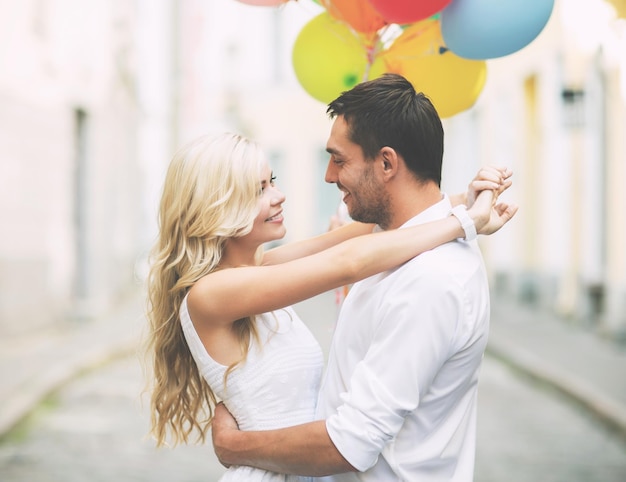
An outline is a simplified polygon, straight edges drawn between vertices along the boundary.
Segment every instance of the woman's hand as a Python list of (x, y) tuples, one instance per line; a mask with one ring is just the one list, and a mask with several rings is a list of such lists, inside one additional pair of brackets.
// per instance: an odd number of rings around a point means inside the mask
[(457, 195), (453, 198), (468, 206), (468, 214), (473, 220), (478, 234), (488, 235), (497, 231), (513, 217), (519, 208), (515, 205), (503, 203), (496, 204), (499, 195), (512, 185), (512, 171), (509, 167), (487, 166), (480, 169), (473, 180), (469, 183), (467, 193)]
[(512, 182), (510, 178), (513, 172), (507, 167), (488, 166), (480, 169), (472, 181), (469, 183), (467, 192), (453, 194), (449, 195), (450, 201), (453, 207), (462, 204), (471, 207), (474, 203), (479, 193), (485, 190), (494, 190), (499, 195), (511, 186)]
[(473, 219), (477, 233), (487, 235), (495, 233), (515, 215), (518, 209), (516, 205), (504, 203), (496, 203), (499, 192), (498, 190), (484, 190), (478, 194), (474, 203), (468, 210), (468, 215)]
[(468, 186), (468, 190), (466, 194), (466, 205), (471, 208), (476, 200), (480, 192), (487, 190), (495, 190), (496, 198), (512, 185), (511, 177), (513, 173), (511, 169), (507, 167), (488, 166), (480, 169), (475, 177)]

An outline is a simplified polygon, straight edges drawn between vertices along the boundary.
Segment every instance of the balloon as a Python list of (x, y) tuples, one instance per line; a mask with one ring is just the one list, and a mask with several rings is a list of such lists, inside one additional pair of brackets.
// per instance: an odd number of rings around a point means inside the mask
[(364, 76), (364, 80), (372, 80), (379, 77), (385, 73), (389, 71), (387, 65), (382, 56), (377, 56), (373, 61), (371, 65), (367, 68)]
[(351, 88), (363, 80), (368, 64), (366, 48), (346, 24), (331, 17), (327, 12), (323, 12), (305, 24), (295, 40), (292, 55), (292, 62), (297, 79), (307, 93), (321, 102), (328, 103), (336, 98), (342, 92)]
[(624, 0), (608, 0), (611, 5), (615, 8), (617, 18), (626, 19), (626, 1)]
[(554, 0), (453, 0), (449, 6), (442, 12), (441, 19), (442, 34), (447, 47), (458, 55), (470, 59), (487, 59), (501, 57), (516, 52), (534, 40), (544, 28), (553, 10)]
[(386, 22), (380, 15), (367, 1), (359, 0), (321, 0), (322, 4), (333, 18), (345, 22), (358, 32), (365, 33), (370, 33), (375, 32), (384, 26)]
[(237, 0), (238, 2), (246, 4), (256, 6), (276, 6), (285, 3), (290, 0)]
[(425, 19), (442, 10), (449, 4), (451, 0), (368, 0), (371, 4), (387, 22), (401, 24), (413, 23), (420, 20)]
[(457, 56), (444, 46), (439, 21), (429, 19), (412, 25), (405, 30), (381, 56), (387, 66), (387, 70), (402, 75), (412, 83), (416, 90), (421, 91), (429, 97), (442, 118), (446, 118), (468, 109), (475, 103), (486, 82), (486, 62), (466, 59)]

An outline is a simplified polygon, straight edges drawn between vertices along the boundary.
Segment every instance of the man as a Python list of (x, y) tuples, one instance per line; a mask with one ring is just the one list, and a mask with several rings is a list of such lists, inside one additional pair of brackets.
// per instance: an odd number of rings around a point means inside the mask
[[(334, 474), (332, 481), (471, 481), (473, 477), (476, 430), (477, 381), (489, 327), (489, 296), (487, 279), (479, 250), (475, 243), (458, 240), (422, 254), (397, 269), (369, 278), (354, 285), (344, 302), (336, 327), (327, 370), (318, 401), (318, 422), (267, 432), (239, 432), (223, 406), (218, 406), (213, 428), (214, 448), (223, 464), (251, 465), (282, 473), (320, 476)], [(330, 157), (325, 179), (340, 188), (352, 219), (376, 224), (385, 230), (423, 223), (450, 215), (451, 202), (440, 190), (444, 130), (432, 103), (401, 76), (389, 73), (380, 78), (359, 84), (329, 104), (328, 113), (334, 120), (327, 146)], [(511, 173), (493, 170), (494, 181), (503, 182)]]

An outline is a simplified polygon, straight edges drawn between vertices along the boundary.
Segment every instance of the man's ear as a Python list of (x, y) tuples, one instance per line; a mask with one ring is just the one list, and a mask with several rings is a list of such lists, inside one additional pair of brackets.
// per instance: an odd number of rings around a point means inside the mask
[(380, 160), (382, 167), (383, 179), (386, 181), (392, 178), (397, 174), (399, 165), (399, 160), (397, 152), (392, 148), (387, 146), (383, 146), (379, 152)]

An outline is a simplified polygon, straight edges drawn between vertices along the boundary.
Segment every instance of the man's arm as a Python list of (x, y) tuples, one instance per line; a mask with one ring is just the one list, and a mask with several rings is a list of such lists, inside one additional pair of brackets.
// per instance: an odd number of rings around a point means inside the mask
[(313, 476), (321, 476), (357, 470), (347, 462), (336, 448), (329, 436), (324, 421), (318, 421), (282, 429), (263, 431), (240, 431), (234, 419), (222, 403), (216, 407), (212, 427), (212, 436), (215, 453), (222, 464), (226, 466), (237, 465), (251, 466), (279, 473)]

